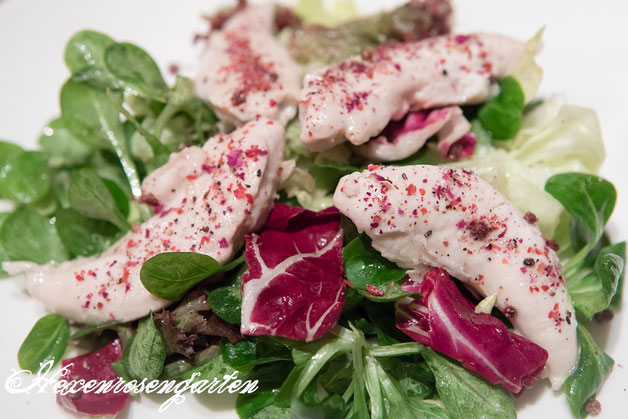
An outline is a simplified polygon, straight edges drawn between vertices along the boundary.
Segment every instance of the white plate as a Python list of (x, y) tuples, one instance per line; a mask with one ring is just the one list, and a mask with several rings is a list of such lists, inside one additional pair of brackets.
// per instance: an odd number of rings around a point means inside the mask
[[(0, 0), (0, 138), (34, 148), (43, 124), (58, 113), (58, 91), (68, 74), (62, 59), (65, 42), (78, 30), (88, 28), (102, 31), (119, 40), (127, 40), (142, 46), (156, 59), (166, 74), (169, 63), (177, 63), (185, 74), (191, 74), (198, 50), (192, 46), (193, 33), (207, 28), (200, 15), (229, 2), (222, 1), (190, 0), (179, 2), (170, 0)], [(613, 240), (628, 239), (628, 172), (626, 164), (628, 138), (627, 119), (628, 78), (626, 68), (628, 64), (627, 30), (628, 3), (619, 0), (600, 2), (583, 1), (503, 0), (467, 0), (456, 2), (455, 32), (477, 31), (499, 32), (526, 40), (545, 24), (544, 47), (538, 58), (545, 71), (540, 96), (563, 91), (570, 102), (597, 109), (606, 142), (608, 157), (601, 173), (615, 184), (620, 194), (610, 228)], [(0, 335), (0, 378), (2, 383), (17, 365), (16, 354), (20, 344), (34, 323), (44, 312), (40, 304), (29, 298), (21, 280), (0, 281), (0, 300), (2, 328)], [(605, 418), (626, 418), (628, 375), (623, 365), (628, 365), (628, 325), (623, 312), (608, 325), (593, 328), (598, 341), (617, 362), (599, 397)], [(9, 395), (2, 386), (0, 397), (3, 417), (69, 417), (57, 404), (52, 394)], [(545, 382), (540, 382), (517, 401), (521, 418), (555, 418), (570, 417), (564, 397), (551, 392)], [(233, 400), (223, 395), (202, 399), (189, 396), (185, 402), (166, 411), (159, 417), (197, 417), (210, 415), (215, 418), (237, 417), (232, 409)], [(143, 397), (141, 402), (134, 402), (120, 415), (134, 418), (153, 417), (161, 400)], [(361, 10), (370, 11), (401, 1), (358, 1)]]

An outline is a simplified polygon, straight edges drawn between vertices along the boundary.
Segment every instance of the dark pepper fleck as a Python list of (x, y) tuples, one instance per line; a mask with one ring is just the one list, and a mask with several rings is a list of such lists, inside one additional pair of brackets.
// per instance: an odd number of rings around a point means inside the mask
[(506, 306), (503, 311), (503, 314), (508, 318), (513, 318), (515, 317), (517, 313), (516, 309), (512, 306)]
[(538, 220), (538, 219), (535, 214), (529, 211), (527, 212), (526, 212), (523, 218), (524, 218), (525, 222), (526, 220), (529, 224), (533, 224), (537, 222)]
[(231, 98), (231, 101), (234, 106), (238, 106), (246, 102), (246, 94), (243, 90), (239, 90), (235, 92), (234, 92)]
[(611, 310), (607, 309), (595, 314), (594, 317), (595, 321), (599, 323), (603, 323), (608, 322), (612, 320), (614, 316), (614, 314)]
[(546, 240), (546, 245), (551, 249), (555, 251), (558, 251), (559, 249), (559, 245), (555, 240), (547, 239)]
[(533, 266), (535, 264), (535, 260), (532, 258), (526, 258), (525, 260), (524, 258), (523, 264), (527, 266)]

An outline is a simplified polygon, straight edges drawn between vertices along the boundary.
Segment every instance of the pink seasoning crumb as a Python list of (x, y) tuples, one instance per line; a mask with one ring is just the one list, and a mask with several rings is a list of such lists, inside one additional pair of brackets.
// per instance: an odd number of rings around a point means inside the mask
[(226, 239), (224, 238), (223, 238), (219, 241), (219, 245), (221, 249), (227, 248), (228, 247), (228, 243)]
[(240, 157), (243, 151), (239, 149), (235, 149), (230, 152), (227, 157), (227, 162), (230, 167), (241, 167), (243, 163)]
[(461, 44), (465, 42), (469, 39), (469, 36), (463, 35), (457, 35), (455, 38), (456, 43)]
[(367, 292), (372, 295), (377, 296), (382, 296), (384, 293), (384, 291), (379, 289), (373, 285), (367, 284), (366, 287)]

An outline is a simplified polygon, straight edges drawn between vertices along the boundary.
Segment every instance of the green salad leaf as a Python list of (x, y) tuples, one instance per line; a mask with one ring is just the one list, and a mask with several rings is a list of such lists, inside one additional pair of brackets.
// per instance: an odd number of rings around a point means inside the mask
[(38, 320), (31, 330), (19, 349), (18, 354), (18, 362), (21, 368), (36, 374), (44, 364), (53, 360), (53, 366), (60, 361), (67, 347), (70, 333), (70, 329), (68, 320), (57, 314), (49, 314)]
[[(2, 262), (4, 262), (9, 261), (9, 257), (6, 251), (4, 250), (1, 238), (0, 239), (0, 278), (3, 278), (8, 276), (8, 272), (7, 274), (2, 268)], [(6, 213), (0, 212), (0, 231), (2, 230), (2, 226), (5, 220), (9, 215), (9, 213)]]
[(494, 418), (515, 418), (516, 414), (513, 397), (503, 389), (492, 385), (483, 379), (475, 375), (458, 364), (438, 354), (430, 349), (426, 349), (422, 354), (434, 374), (437, 391), (444, 404), (448, 415), (454, 419), (483, 418), (489, 417)]
[(105, 50), (115, 42), (109, 37), (101, 33), (89, 30), (84, 30), (73, 35), (66, 45), (64, 60), (67, 66), (73, 74), (87, 67), (104, 67)]
[(78, 256), (88, 256), (101, 253), (113, 244), (118, 237), (118, 230), (114, 225), (104, 221), (92, 219), (85, 216), (73, 209), (69, 208), (65, 209), (60, 209), (55, 215), (55, 227), (58, 235), (65, 248), (73, 255)]
[(5, 172), (8, 168), (6, 167), (13, 159), (25, 151), (17, 145), (8, 142), (0, 141), (0, 182), (6, 176)]
[(148, 53), (135, 45), (128, 43), (113, 43), (106, 49), (104, 57), (104, 63), (108, 71), (124, 83), (129, 88), (137, 94), (149, 98), (163, 101), (167, 100), (167, 95), (168, 87), (163, 78), (157, 65)]
[(196, 372), (200, 374), (191, 382), (196, 382), (202, 380), (207, 380), (211, 382), (215, 377), (219, 382), (223, 381), (225, 376), (234, 374), (235, 372), (237, 377), (241, 379), (250, 373), (250, 369), (236, 369), (225, 363), (218, 347), (210, 347), (208, 357), (197, 365), (192, 368), (185, 371), (177, 378), (184, 379), (191, 379)]
[(2, 196), (19, 203), (27, 204), (36, 202), (45, 197), (50, 188), (51, 180), (51, 176), (46, 155), (44, 153), (35, 151), (27, 151), (18, 153), (13, 149), (8, 152), (13, 156), (9, 161), (9, 158), (1, 169), (0, 167), (0, 192)]
[(241, 306), (242, 300), (239, 286), (223, 286), (208, 292), (207, 293), (208, 300), (213, 311), (217, 316), (226, 321), (233, 324), (239, 324), (241, 320)]
[(39, 139), (39, 143), (43, 151), (49, 158), (48, 163), (52, 168), (56, 168), (66, 166), (70, 167), (72, 166), (85, 164), (94, 152), (89, 145), (79, 139), (70, 132), (65, 122), (62, 118), (58, 118), (48, 123)]
[(78, 138), (97, 148), (109, 149), (115, 152), (121, 164), (129, 183), (133, 195), (137, 197), (141, 194), (139, 177), (137, 169), (128, 149), (118, 108), (112, 102), (107, 94), (84, 83), (70, 80), (61, 88), (60, 99), (62, 117), (66, 121), (71, 132)]
[(406, 271), (400, 268), (395, 264), (382, 257), (380, 253), (371, 246), (370, 240), (367, 235), (362, 234), (353, 240), (343, 248), (342, 252), (345, 263), (345, 277), (355, 288), (359, 293), (365, 297), (373, 300), (382, 302), (393, 301), (404, 296), (412, 295), (401, 290), (399, 283), (406, 275)]
[(206, 292), (208, 300), (214, 314), (229, 323), (236, 324), (240, 324), (241, 320), (241, 307), (242, 299), (240, 290), (241, 286), (241, 281), (242, 275), (249, 269), (245, 262), (240, 267), (237, 271), (233, 270), (229, 275), (234, 279), (229, 279), (229, 283), (225, 285)]
[(140, 278), (144, 286), (152, 294), (160, 298), (172, 301), (178, 300), (193, 286), (217, 273), (229, 271), (241, 264), (243, 259), (237, 259), (225, 265), (221, 265), (211, 257), (203, 254), (191, 252), (165, 252), (154, 256), (144, 263), (140, 272)]
[(155, 324), (151, 313), (146, 319), (140, 322), (136, 333), (125, 350), (123, 356), (124, 367), (130, 376), (135, 379), (145, 379), (152, 380), (156, 379), (161, 375), (166, 357), (166, 349), (162, 338)]
[(513, 138), (520, 128), (522, 119), (522, 113), (525, 103), (524, 93), (517, 80), (510, 76), (504, 78), (499, 82), (500, 90), (499, 94), (484, 104), (478, 113), (478, 118), (484, 128), (490, 132), (495, 139), (505, 140)]
[(306, 23), (318, 25), (331, 26), (336, 25), (348, 20), (355, 18), (358, 14), (353, 0), (335, 0), (331, 7), (327, 7), (322, 0), (299, 0), (295, 6), (294, 10)]
[(620, 279), (625, 269), (626, 249), (625, 241), (602, 248), (599, 253), (592, 269), (582, 276), (568, 279), (568, 290), (573, 302), (575, 308), (590, 320), (593, 315), (606, 309), (610, 304), (618, 289)]
[(0, 240), (1, 246), (11, 260), (34, 262), (40, 264), (45, 264), (51, 262), (62, 262), (69, 256), (58, 235), (52, 220), (39, 214), (32, 209), (24, 207), (6, 217), (0, 228)]
[[(270, 364), (261, 366), (257, 368), (245, 378), (252, 381), (257, 380), (259, 383), (259, 389), (253, 393), (245, 393), (238, 395), (236, 402), (236, 411), (241, 419), (258, 418), (265, 417), (263, 411), (267, 408), (282, 409), (272, 405), (279, 391), (279, 389), (294, 366), (291, 362), (277, 362)], [(268, 418), (277, 418), (276, 413), (267, 410), (266, 413)], [(286, 417), (292, 417), (291, 414)]]
[(605, 226), (614, 208), (617, 194), (613, 184), (597, 176), (581, 173), (566, 173), (555, 175), (548, 179), (544, 189), (560, 202), (571, 217), (572, 242), (576, 253), (565, 265), (566, 276), (569, 277), (572, 270), (580, 264), (602, 237)]
[(122, 231), (127, 231), (132, 228), (126, 218), (120, 210), (117, 203), (108, 186), (104, 182), (93, 169), (79, 169), (70, 173), (69, 190), (69, 202), (71, 207), (80, 213), (91, 218), (107, 221), (115, 225)]
[(318, 187), (330, 191), (334, 191), (341, 177), (361, 170), (360, 168), (352, 166), (345, 166), (326, 163), (328, 164), (320, 164), (316, 165), (309, 170), (310, 175), (315, 179), (316, 185)]
[(248, 340), (239, 342), (234, 345), (228, 342), (221, 345), (221, 352), (225, 363), (235, 368), (241, 369), (277, 361), (292, 360), (292, 357), (290, 348), (280, 343), (271, 340), (264, 336), (261, 336), (252, 340)]
[(578, 337), (580, 348), (580, 353), (577, 368), (565, 381), (563, 385), (563, 389), (566, 395), (571, 411), (576, 418), (583, 418), (587, 416), (582, 410), (586, 401), (597, 392), (610, 373), (612, 369), (614, 362), (610, 357), (599, 348), (587, 330), (580, 324), (577, 329)]

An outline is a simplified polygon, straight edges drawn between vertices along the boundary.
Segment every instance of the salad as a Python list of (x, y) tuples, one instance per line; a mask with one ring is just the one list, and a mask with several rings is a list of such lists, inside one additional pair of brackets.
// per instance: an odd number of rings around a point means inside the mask
[[(178, 75), (170, 86), (149, 53), (140, 47), (88, 29), (73, 35), (63, 57), (71, 74), (60, 90), (60, 115), (43, 129), (38, 152), (0, 141), (0, 198), (11, 202), (13, 211), (0, 214), (0, 276), (25, 275), (29, 293), (51, 311), (34, 325), (17, 353), (19, 367), (34, 373), (58, 364), (74, 379), (132, 383), (169, 380), (200, 385), (232, 377), (257, 383), (255, 391), (239, 393), (234, 411), (242, 418), (323, 417), (516, 417), (514, 400), (539, 380), (562, 393), (574, 417), (600, 414), (602, 407), (595, 397), (615, 363), (597, 344), (585, 326), (588, 320), (608, 321), (620, 307), (626, 251), (624, 242), (612, 242), (604, 231), (617, 199), (613, 184), (597, 175), (605, 153), (595, 111), (567, 104), (560, 96), (536, 97), (543, 71), (534, 61), (543, 31), (527, 41), (486, 33), (459, 34), (451, 26), (452, 5), (446, 0), (415, 0), (379, 15), (358, 16), (351, 2), (339, 2), (330, 12), (320, 2), (303, 0), (293, 7), (241, 2), (208, 18), (212, 30), (198, 37), (204, 45), (195, 79)], [(57, 403), (82, 415), (116, 415), (135, 400), (126, 392), (59, 393)]]

